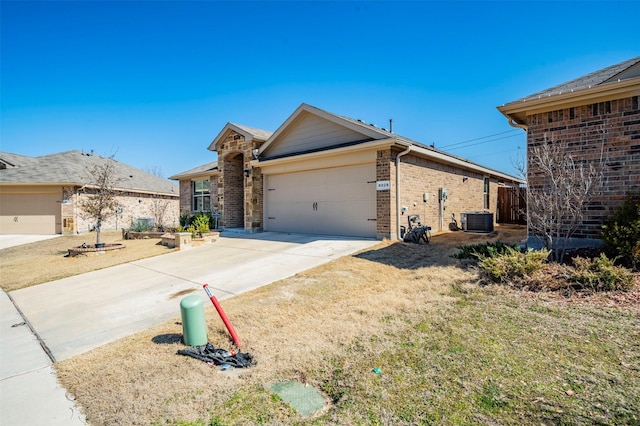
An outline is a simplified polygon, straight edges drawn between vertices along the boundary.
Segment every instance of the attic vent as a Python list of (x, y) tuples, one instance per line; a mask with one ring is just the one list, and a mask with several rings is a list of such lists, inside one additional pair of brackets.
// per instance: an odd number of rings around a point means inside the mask
[(369, 124), (370, 126), (375, 128), (376, 127), (375, 124)]
[(362, 123), (364, 122), (360, 119), (357, 119), (358, 122)]

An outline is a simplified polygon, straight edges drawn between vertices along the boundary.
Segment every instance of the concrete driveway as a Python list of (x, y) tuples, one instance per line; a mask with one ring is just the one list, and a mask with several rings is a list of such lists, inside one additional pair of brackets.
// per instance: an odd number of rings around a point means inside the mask
[[(268, 284), (321, 264), (372, 246), (379, 242), (371, 239), (276, 233), (267, 232), (253, 235), (231, 234), (222, 237), (213, 244), (129, 263), (11, 292), (12, 298), (57, 360), (64, 360), (173, 318), (180, 317), (179, 301), (186, 295), (193, 293), (202, 296), (207, 308), (213, 307), (201, 286), (206, 282), (218, 299), (222, 300)], [(227, 312), (232, 322), (234, 312)]]
[(50, 235), (23, 235), (12, 234), (8, 235), (0, 235), (0, 250), (3, 249), (30, 243), (44, 240), (61, 236), (60, 234)]

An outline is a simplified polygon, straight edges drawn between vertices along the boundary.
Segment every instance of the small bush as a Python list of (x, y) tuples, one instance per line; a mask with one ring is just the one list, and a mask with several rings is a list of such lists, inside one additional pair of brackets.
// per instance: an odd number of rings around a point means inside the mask
[(133, 232), (146, 232), (152, 230), (153, 228), (149, 222), (141, 220), (135, 220), (137, 221), (132, 220), (131, 225), (129, 230)]
[(451, 256), (452, 257), (460, 260), (465, 259), (472, 259), (476, 260), (480, 258), (491, 257), (506, 253), (510, 249), (515, 250), (519, 250), (517, 245), (511, 245), (498, 241), (492, 243), (486, 242), (488, 243), (473, 244), (456, 247), (459, 251)]
[(179, 218), (179, 221), (180, 225), (183, 229), (188, 227), (191, 223), (194, 217), (188, 213), (182, 213)]
[(201, 225), (204, 224), (205, 218), (208, 223), (208, 228), (207, 232), (212, 229), (216, 229), (219, 225), (220, 219), (216, 220), (210, 212), (200, 212), (194, 215), (186, 213), (181, 214), (179, 221), (180, 225), (184, 228), (187, 228), (191, 225), (198, 227), (195, 223), (196, 220), (199, 220)]
[(483, 273), (495, 282), (505, 282), (517, 278), (521, 278), (542, 269), (549, 256), (550, 251), (544, 249), (537, 251), (530, 250), (523, 252), (507, 246), (504, 253), (492, 256), (481, 257), (478, 265)]
[(572, 279), (583, 287), (595, 291), (629, 291), (634, 285), (634, 273), (623, 267), (614, 265), (614, 261), (608, 258), (605, 254), (601, 254), (600, 257), (592, 259), (577, 257), (573, 259), (575, 270)]
[(192, 222), (192, 225), (195, 229), (196, 233), (202, 235), (208, 233), (210, 229), (210, 215), (203, 213), (198, 213)]
[(634, 268), (640, 268), (640, 191), (628, 194), (624, 204), (619, 210), (615, 212), (612, 218), (603, 225), (602, 238), (606, 252), (611, 256), (619, 259), (622, 264)]

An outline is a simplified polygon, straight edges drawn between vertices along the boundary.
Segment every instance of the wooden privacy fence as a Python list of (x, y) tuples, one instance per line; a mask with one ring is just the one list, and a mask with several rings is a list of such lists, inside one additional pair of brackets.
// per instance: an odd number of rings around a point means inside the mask
[(526, 224), (526, 188), (522, 187), (498, 187), (498, 205), (496, 223), (512, 224)]

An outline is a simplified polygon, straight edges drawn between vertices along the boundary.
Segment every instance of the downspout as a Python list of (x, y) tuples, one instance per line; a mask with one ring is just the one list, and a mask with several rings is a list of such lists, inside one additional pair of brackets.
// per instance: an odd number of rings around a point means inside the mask
[[(504, 115), (508, 118), (508, 122), (511, 127), (523, 129), (528, 136), (528, 126), (525, 124), (520, 124), (516, 122), (513, 118), (506, 114)], [(527, 238), (526, 247), (530, 246), (529, 245), (529, 238), (530, 232), (528, 216), (528, 207), (527, 210), (527, 219), (526, 217), (527, 225)], [(529, 192), (528, 183), (527, 184), (526, 194), (527, 200), (526, 198), (527, 207), (529, 204)], [(528, 145), (525, 141), (525, 149), (528, 153)], [(528, 181), (528, 176), (523, 176), (526, 181)], [(528, 161), (525, 157), (525, 165), (527, 161)]]
[(406, 149), (398, 154), (396, 158), (396, 217), (397, 235), (397, 239), (401, 240), (400, 210), (400, 158), (407, 154), (411, 151), (412, 147), (410, 144)]

